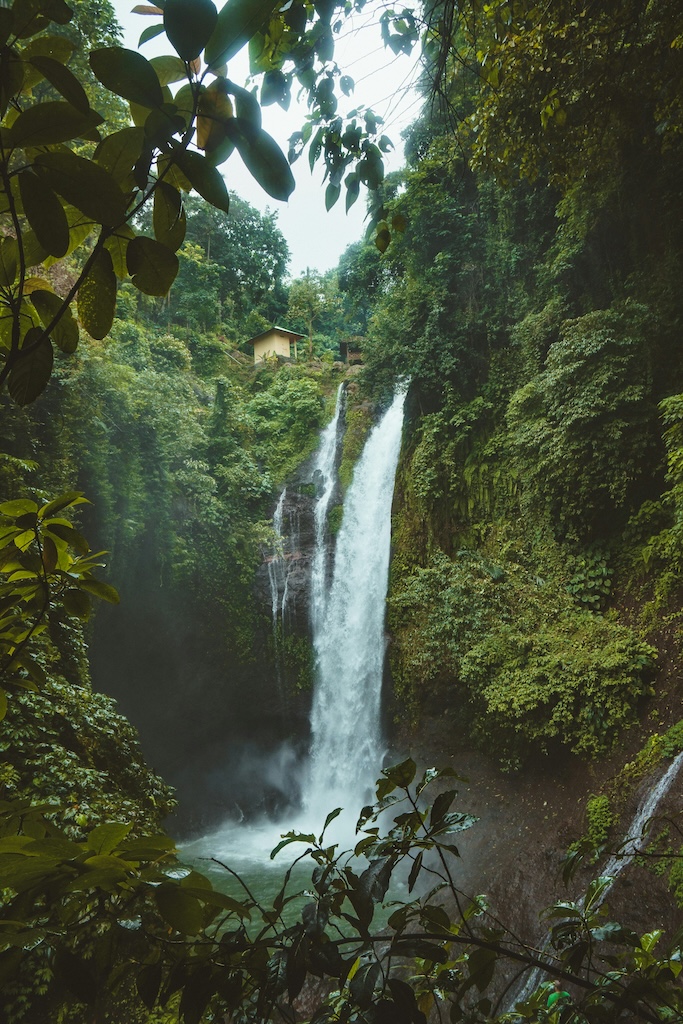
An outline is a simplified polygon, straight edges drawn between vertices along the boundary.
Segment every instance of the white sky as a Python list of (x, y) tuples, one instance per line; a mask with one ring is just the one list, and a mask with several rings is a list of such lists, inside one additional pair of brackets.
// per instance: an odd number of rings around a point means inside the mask
[[(287, 240), (291, 252), (290, 273), (294, 278), (309, 268), (322, 272), (335, 266), (344, 248), (364, 235), (365, 189), (347, 216), (344, 205), (344, 189), (335, 207), (328, 213), (325, 209), (321, 167), (317, 166), (311, 176), (306, 151), (292, 167), (297, 188), (286, 204), (268, 197), (250, 176), (235, 152), (221, 168), (228, 187), (261, 211), (277, 210), (279, 227)], [(385, 155), (386, 171), (398, 169), (403, 163), (401, 132), (417, 115), (421, 103), (413, 88), (418, 73), (417, 56), (396, 56), (382, 46), (378, 18), (384, 5), (378, 0), (362, 14), (348, 19), (336, 44), (335, 58), (341, 69), (355, 80), (356, 88), (349, 98), (339, 95), (339, 113), (343, 114), (363, 104), (370, 107), (386, 122), (382, 130), (394, 141), (395, 151)], [(293, 88), (292, 104), (286, 113), (277, 104), (263, 108), (263, 126), (287, 153), (289, 135), (301, 128), (307, 109), (298, 102)], [(157, 22), (151, 17), (131, 14), (132, 7), (140, 0), (113, 0), (113, 6), (123, 30), (125, 46), (136, 50), (141, 31)], [(162, 35), (143, 45), (140, 52), (147, 57), (174, 51)], [(230, 68), (230, 76), (241, 85), (249, 71), (245, 52), (234, 58)]]

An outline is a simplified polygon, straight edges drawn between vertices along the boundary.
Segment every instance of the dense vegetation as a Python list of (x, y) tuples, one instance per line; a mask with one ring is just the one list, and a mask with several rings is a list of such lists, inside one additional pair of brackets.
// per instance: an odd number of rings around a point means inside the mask
[[(143, 728), (153, 724), (170, 761), (186, 763), (200, 746), (209, 765), (231, 728), (276, 728), (283, 709), (273, 699), (253, 591), (254, 570), (273, 538), (268, 522), (278, 490), (314, 446), (340, 375), (332, 359), (339, 334), (363, 344), (362, 396), (381, 403), (399, 378), (411, 378), (409, 415), (399, 479), (389, 612), (394, 698), (414, 719), (459, 708), (468, 739), (494, 752), (508, 770), (532, 754), (566, 751), (594, 759), (610, 751), (659, 691), (655, 662), (665, 623), (670, 657), (679, 658), (683, 420), (680, 346), (682, 14), (671, 0), (543, 7), (503, 0), (482, 7), (441, 3), (382, 16), (384, 39), (397, 53), (415, 43), (424, 17), (425, 92), (434, 99), (407, 136), (408, 171), (382, 182), (382, 127), (369, 111), (342, 123), (334, 91), (351, 88), (332, 63), (337, 5), (231, 1), (218, 18), (209, 0), (165, 0), (163, 26), (179, 57), (148, 63), (118, 49), (109, 5), (76, 4), (75, 20), (61, 0), (17, 0), (0, 18), (1, 189), (0, 338), (2, 398), (0, 656), (8, 702), (2, 726), (2, 1011), (9, 1020), (211, 1021), (288, 1019), (423, 1023), (431, 1013), (482, 1020), (499, 1013), (500, 963), (543, 964), (476, 901), (466, 907), (450, 873), (451, 838), (473, 820), (452, 810), (453, 790), (417, 800), (439, 776), (429, 771), (415, 788), (412, 761), (383, 773), (375, 807), (363, 810), (356, 852), (371, 858), (363, 870), (317, 836), (288, 837), (313, 849), (313, 894), (299, 922), (283, 921), (289, 876), (272, 907), (219, 894), (201, 875), (180, 865), (158, 824), (173, 805), (168, 788), (142, 762), (133, 729), (90, 684), (85, 634), (99, 683), (118, 695), (147, 685)], [(228, 194), (216, 167), (235, 149), (269, 194), (283, 199), (294, 185), (283, 153), (260, 127), (259, 103), (286, 102), (295, 80), (308, 91), (312, 116), (291, 143), (290, 159), (307, 146), (326, 163), (328, 204), (369, 187), (374, 238), (350, 247), (336, 273), (286, 282), (287, 246), (275, 222)], [(630, 1013), (652, 1022), (680, 1017), (680, 941), (638, 936), (607, 918), (600, 881), (584, 902), (554, 909), (550, 970), (575, 986), (574, 1019), (602, 1022)], [(254, 370), (244, 344), (268, 324), (284, 318), (309, 339), (305, 361)], [(381, 942), (372, 932), (374, 909), (404, 863), (410, 898), (393, 913)], [(246, 41), (261, 85), (258, 98), (229, 81), (222, 64)], [(621, 770), (621, 785), (682, 746), (675, 726)], [(368, 401), (349, 411), (341, 482), (347, 482), (369, 421)], [(616, 819), (607, 793), (588, 804), (588, 847), (603, 846)], [(413, 887), (434, 869), (452, 899), (453, 914)], [(402, 800), (385, 841), (374, 828), (397, 794)], [(80, 529), (110, 553), (109, 584)], [(548, 1019), (543, 990), (519, 1011), (529, 1019)], [(91, 597), (117, 602), (123, 607), (91, 612)], [(317, 993), (310, 1013), (296, 998)]]

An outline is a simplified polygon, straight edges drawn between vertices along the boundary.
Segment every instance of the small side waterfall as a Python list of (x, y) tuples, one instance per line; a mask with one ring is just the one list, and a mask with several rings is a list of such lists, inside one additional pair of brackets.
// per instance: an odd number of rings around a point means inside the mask
[[(385, 643), (384, 632), (385, 602), (389, 568), (391, 532), (391, 508), (401, 440), (405, 394), (402, 390), (369, 436), (345, 498), (343, 518), (337, 539), (333, 579), (326, 594), (322, 569), (315, 594), (317, 605), (312, 614), (317, 676), (311, 717), (312, 743), (309, 783), (304, 797), (307, 813), (321, 814), (339, 805), (356, 810), (366, 801), (381, 761), (380, 704)], [(319, 548), (323, 547), (323, 529), (320, 525)]]
[(276, 535), (272, 553), (267, 562), (268, 579), (270, 588), (274, 659), (278, 689), (282, 691), (282, 642), (286, 633), (287, 619), (289, 578), (292, 556), (298, 546), (298, 530), (295, 518), (290, 512), (288, 530), (284, 530), (284, 513), (287, 491), (285, 486), (280, 496), (273, 517), (273, 530)]
[(344, 407), (345, 395), (345, 384), (341, 383), (338, 390), (334, 417), (322, 433), (320, 446), (317, 453), (313, 473), (313, 482), (317, 490), (317, 498), (314, 514), (315, 536), (315, 548), (311, 572), (311, 589), (310, 606), (313, 634), (320, 627), (324, 616), (327, 595), (328, 563), (326, 536), (327, 512), (337, 482), (336, 471), (339, 442), (339, 421)]
[[(593, 905), (596, 909), (607, 897), (620, 873), (629, 865), (642, 849), (642, 840), (643, 832), (648, 822), (654, 815), (660, 802), (671, 787), (683, 763), (683, 752), (680, 752), (674, 759), (655, 785), (647, 793), (639, 806), (619, 847), (618, 852), (611, 857), (601, 872), (601, 877), (611, 879)], [(523, 984), (510, 1000), (510, 1007), (529, 998), (541, 982), (544, 972), (539, 968), (534, 968), (527, 976)], [(583, 908), (584, 896), (576, 902)], [(547, 942), (543, 950), (548, 951)]]

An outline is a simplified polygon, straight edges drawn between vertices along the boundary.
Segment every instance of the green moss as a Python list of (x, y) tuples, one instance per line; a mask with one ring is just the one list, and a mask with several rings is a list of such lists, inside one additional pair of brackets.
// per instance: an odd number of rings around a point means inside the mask
[(341, 526), (343, 515), (343, 504), (339, 504), (332, 507), (328, 512), (327, 523), (328, 529), (331, 536), (336, 536)]
[(371, 410), (367, 405), (357, 407), (349, 406), (346, 412), (346, 426), (342, 446), (342, 453), (339, 471), (339, 480), (345, 492), (352, 480), (354, 468), (362, 452), (368, 434), (373, 424)]
[(474, 739), (483, 747), (503, 758), (523, 761), (530, 751), (561, 745), (579, 754), (595, 756), (611, 750), (621, 730), (635, 724), (639, 699), (648, 693), (655, 652), (635, 632), (613, 620), (579, 608), (562, 586), (513, 561), (462, 549), (452, 560), (442, 553), (434, 554), (426, 567), (410, 572), (394, 582), (389, 601), (389, 624), (393, 632), (392, 665), (397, 695), (416, 717), (425, 701), (434, 700), (467, 714)]

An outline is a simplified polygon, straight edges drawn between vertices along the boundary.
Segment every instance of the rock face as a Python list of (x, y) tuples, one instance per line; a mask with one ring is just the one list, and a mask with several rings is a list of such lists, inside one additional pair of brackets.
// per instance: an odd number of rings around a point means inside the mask
[[(310, 695), (303, 683), (303, 652), (306, 647), (311, 660), (310, 634), (313, 569), (319, 542), (315, 517), (316, 507), (326, 487), (326, 477), (320, 467), (319, 451), (302, 464), (281, 494), (273, 516), (274, 544), (263, 551), (263, 561), (256, 574), (254, 588), (258, 606), (263, 610), (264, 624), (270, 622), (270, 635), (264, 639), (272, 654), (273, 665), (285, 711), (298, 717), (308, 715)], [(342, 497), (337, 475), (339, 456), (345, 424), (341, 409), (334, 434), (332, 455), (334, 483), (327, 507), (329, 512), (341, 503)], [(333, 569), (335, 538), (328, 525), (325, 529), (322, 541), (326, 556), (324, 561), (328, 583)]]

